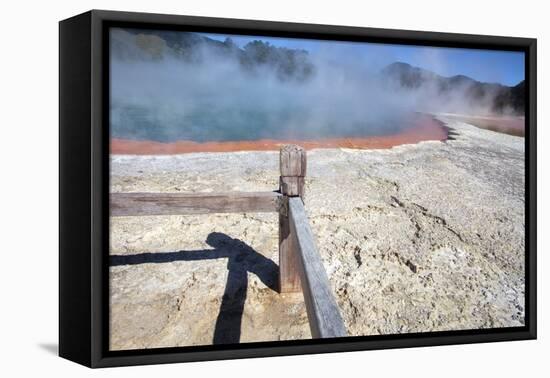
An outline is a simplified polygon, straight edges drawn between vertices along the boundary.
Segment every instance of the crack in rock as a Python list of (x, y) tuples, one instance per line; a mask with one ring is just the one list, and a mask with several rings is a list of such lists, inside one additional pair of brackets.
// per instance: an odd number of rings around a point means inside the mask
[(463, 243), (465, 242), (461, 234), (456, 231), (448, 225), (447, 221), (443, 218), (439, 216), (432, 214), (424, 207), (413, 202), (409, 205), (409, 209), (413, 209), (421, 213), (424, 217), (432, 219), (434, 223), (442, 226), (454, 235)]
[(357, 268), (361, 267), (363, 263), (361, 255), (361, 248), (358, 246), (357, 245), (354, 249), (354, 257), (356, 261), (357, 265)]
[(397, 208), (403, 208), (405, 212), (409, 217), (411, 222), (415, 229), (413, 244), (423, 238), (424, 229), (423, 225), (424, 221), (433, 226), (440, 226), (450, 233), (462, 243), (466, 244), (466, 242), (461, 234), (451, 227), (445, 219), (429, 212), (428, 209), (416, 203), (404, 201), (395, 196), (390, 196), (391, 202), (391, 206)]

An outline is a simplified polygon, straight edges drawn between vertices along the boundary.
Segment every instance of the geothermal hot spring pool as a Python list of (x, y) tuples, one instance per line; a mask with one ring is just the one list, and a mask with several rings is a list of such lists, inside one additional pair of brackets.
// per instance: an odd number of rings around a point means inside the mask
[(181, 116), (167, 116), (157, 111), (128, 107), (111, 110), (111, 152), (115, 154), (169, 154), (195, 152), (217, 152), (234, 151), (277, 150), (282, 144), (295, 143), (308, 149), (317, 148), (357, 148), (364, 149), (387, 148), (402, 144), (413, 143), (428, 140), (443, 140), (447, 138), (447, 131), (441, 122), (427, 114), (411, 112), (379, 118), (374, 122), (332, 122), (321, 119), (306, 119), (290, 112), (278, 114), (254, 112), (250, 113), (234, 112), (219, 113), (215, 111)]
[[(162, 154), (254, 150), (277, 150), (281, 144), (295, 143), (307, 148), (384, 148), (430, 140), (445, 140), (448, 135), (445, 126), (429, 113), (450, 112), (460, 114), (493, 114), (496, 94), (490, 91), (482, 96), (469, 90), (485, 84), (471, 79), (466, 82), (476, 82), (476, 87), (453, 84), (452, 78), (435, 75), (423, 76), (411, 86), (405, 78), (420, 68), (401, 62), (381, 66), (370, 60), (377, 57), (377, 52), (363, 56), (344, 53), (339, 43), (323, 41), (323, 48), (314, 48), (307, 43), (299, 48), (272, 45), (260, 37), (240, 47), (229, 40), (195, 33), (115, 29), (110, 37), (109, 98), (109, 118), (112, 154)], [(505, 121), (492, 117), (471, 117), (458, 119), (481, 127), (521, 135), (524, 121)]]

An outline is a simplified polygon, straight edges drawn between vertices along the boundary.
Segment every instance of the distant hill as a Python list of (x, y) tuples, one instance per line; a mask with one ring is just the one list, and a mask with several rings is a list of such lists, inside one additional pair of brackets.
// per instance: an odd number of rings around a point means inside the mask
[(442, 76), (428, 70), (422, 69), (403, 62), (395, 62), (385, 67), (381, 72), (385, 77), (390, 79), (392, 84), (408, 90), (416, 90), (424, 88), (428, 88), (435, 91), (439, 95), (449, 97), (459, 93), (464, 99), (464, 101), (472, 103), (489, 102), (490, 110), (495, 113), (501, 113), (505, 112), (519, 115), (523, 115), (525, 111), (525, 89), (524, 80), (514, 87), (506, 86), (501, 84), (480, 82), (464, 75), (459, 75), (448, 77)]
[(265, 42), (258, 40), (253, 41), (240, 48), (230, 38), (226, 38), (223, 42), (194, 33), (169, 31), (152, 31), (137, 29), (114, 29), (111, 36), (111, 51), (115, 57), (126, 60), (137, 59), (155, 60), (170, 56), (190, 62), (205, 63), (207, 59), (214, 60), (218, 58), (234, 58), (246, 70), (252, 73), (256, 72), (260, 67), (266, 67), (273, 70), (279, 79), (284, 81), (289, 80), (305, 81), (314, 74), (314, 66), (306, 50), (277, 47)]
[(525, 114), (525, 81), (521, 81), (520, 83), (515, 86), (511, 87), (506, 87), (507, 90), (502, 90), (499, 94), (495, 99), (495, 109), (498, 111), (502, 111), (508, 107), (510, 107), (515, 110), (519, 114)]

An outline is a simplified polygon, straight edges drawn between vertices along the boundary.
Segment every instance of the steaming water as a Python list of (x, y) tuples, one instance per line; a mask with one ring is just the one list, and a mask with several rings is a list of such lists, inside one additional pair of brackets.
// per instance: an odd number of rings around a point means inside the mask
[(370, 68), (368, 62), (339, 54), (334, 48), (336, 42), (326, 42), (324, 54), (307, 55), (313, 69), (307, 78), (281, 79), (279, 72), (271, 66), (255, 62), (252, 69), (244, 67), (238, 57), (207, 47), (193, 47), (193, 53), (199, 58), (185, 59), (156, 35), (145, 40), (147, 48), (139, 47), (136, 35), (123, 30), (117, 30), (111, 34), (112, 52), (110, 66), (110, 131), (113, 138), (166, 142), (183, 141), (205, 142), (214, 141), (250, 141), (262, 139), (287, 140), (306, 140), (393, 135), (400, 133), (415, 125), (411, 115), (416, 111), (458, 111), (464, 108), (462, 96), (444, 99), (428, 85), (411, 92), (388, 84), (388, 80)]
[(159, 62), (111, 62), (111, 102), (110, 113), (111, 135), (116, 138), (170, 142), (184, 140), (197, 142), (278, 139), (314, 140), (322, 138), (361, 137), (396, 134), (410, 126), (406, 120), (409, 113), (415, 109), (401, 96), (392, 96), (382, 90), (379, 84), (369, 76), (322, 66), (313, 78), (304, 82), (281, 81), (267, 70), (252, 74), (243, 72), (238, 65), (215, 62), (201, 65), (188, 64), (175, 60), (166, 59)]
[(294, 109), (290, 106), (284, 110), (275, 110), (247, 108), (229, 109), (213, 105), (201, 107), (187, 113), (179, 112), (175, 109), (169, 110), (159, 106), (120, 105), (112, 107), (111, 116), (111, 134), (114, 138), (168, 142), (185, 140), (198, 142), (221, 141), (251, 141), (264, 139), (283, 140), (314, 140), (326, 138), (363, 137), (398, 134), (411, 125), (411, 119), (403, 116), (397, 116), (380, 119), (376, 125), (365, 122), (344, 120), (340, 123), (328, 120), (318, 122), (315, 127), (300, 127), (300, 124), (308, 125), (308, 119), (317, 117), (306, 109)]

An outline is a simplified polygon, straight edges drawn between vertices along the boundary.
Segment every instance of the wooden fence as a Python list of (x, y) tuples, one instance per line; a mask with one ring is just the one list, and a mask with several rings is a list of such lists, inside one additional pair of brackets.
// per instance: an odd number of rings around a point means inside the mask
[(280, 186), (278, 192), (192, 193), (188, 194), (174, 193), (112, 193), (110, 200), (111, 216), (177, 215), (194, 214), (262, 212), (277, 212), (279, 216), (279, 292), (284, 293), (303, 291), (312, 338), (341, 337), (346, 336), (346, 330), (338, 307), (329, 284), (328, 278), (315, 243), (315, 238), (311, 230), (304, 205), (304, 181), (307, 163), (305, 149), (295, 145), (285, 145), (280, 152)]

